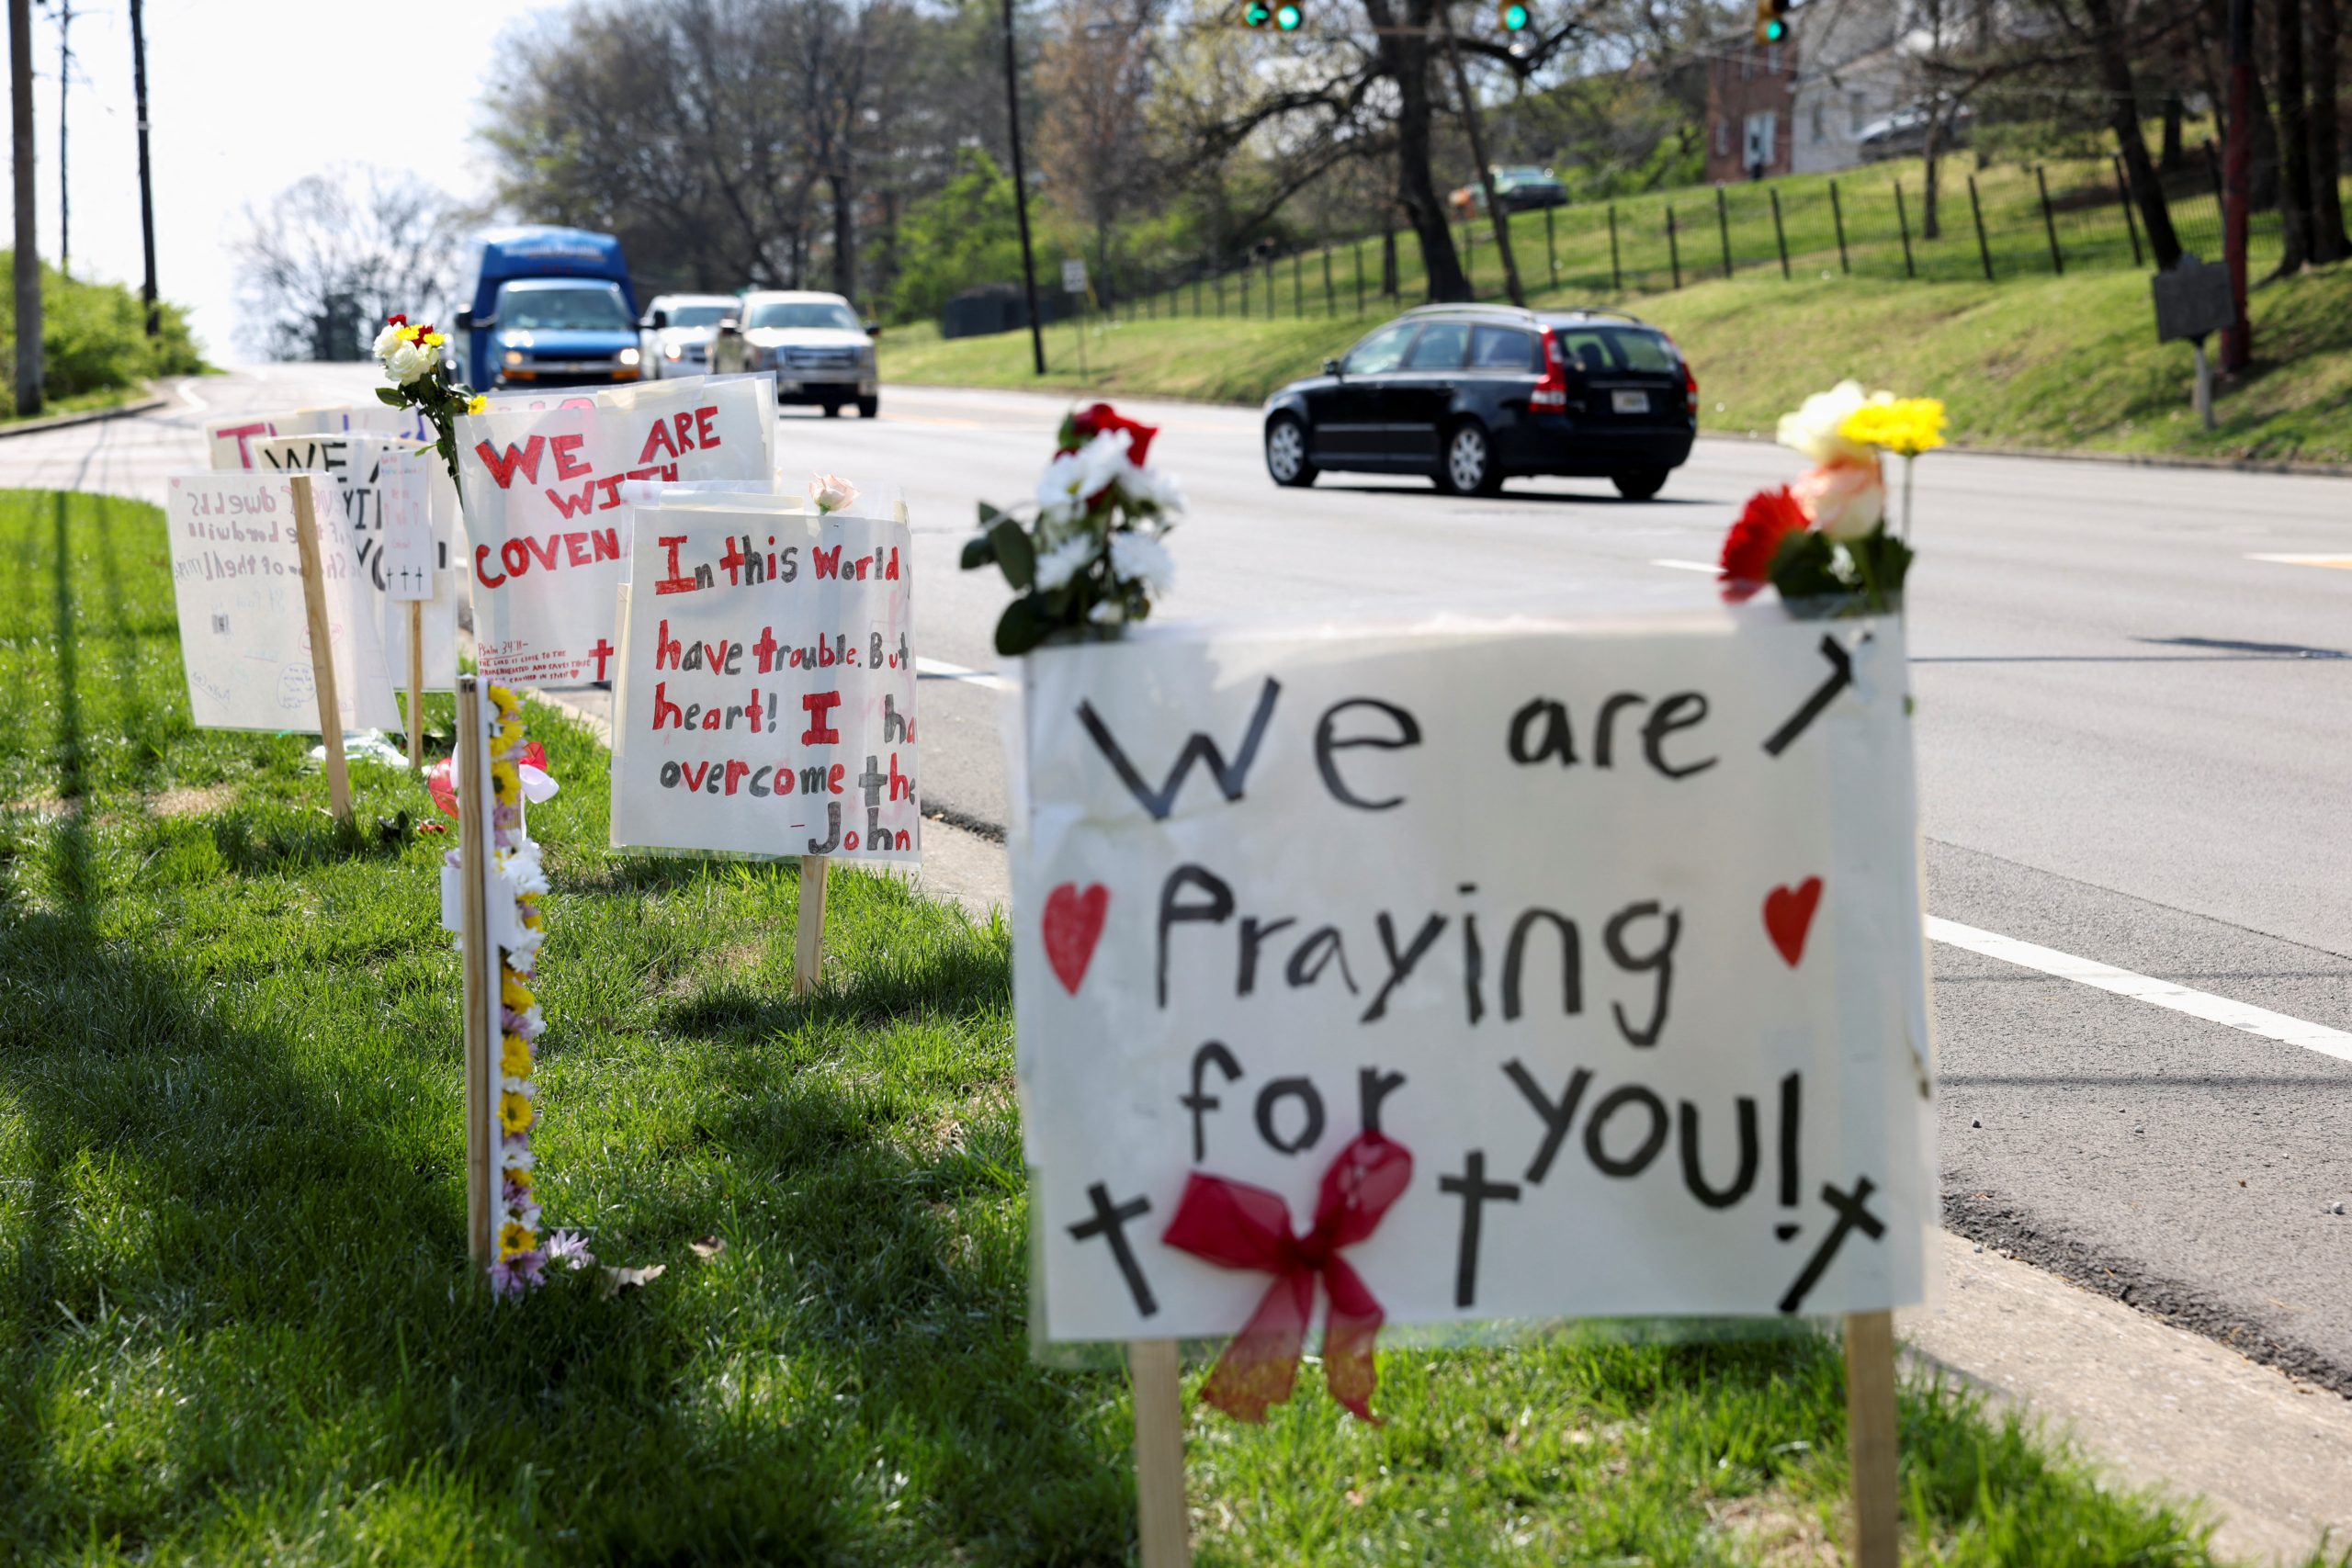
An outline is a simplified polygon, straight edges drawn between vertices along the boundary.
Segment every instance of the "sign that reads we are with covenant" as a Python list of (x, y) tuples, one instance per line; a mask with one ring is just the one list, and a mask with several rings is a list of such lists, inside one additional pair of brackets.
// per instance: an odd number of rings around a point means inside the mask
[(921, 855), (910, 533), (906, 522), (798, 511), (784, 497), (710, 496), (639, 504), (615, 722), (612, 829), (614, 845), (912, 862)]
[(773, 481), (774, 423), (771, 381), (688, 379), (657, 384), (634, 394), (601, 394), (594, 403), (491, 412), (456, 421), (460, 485), (470, 543), (481, 671), (486, 679), (509, 684), (560, 688), (612, 679), (616, 649), (616, 602), (630, 545), (630, 507), (623, 488), (634, 481)]
[(1035, 653), (1026, 660), (1012, 835), (1018, 1053), (1042, 1274), (1033, 1288), (1053, 1340), (1123, 1340), (1235, 1335), (1268, 1290), (1269, 1277), (1167, 1239), (1210, 1178), (1222, 1213), (1306, 1236), (1361, 1134), (1380, 1134), (1396, 1196), (1333, 1243), (1393, 1324), (1626, 1314), (1775, 1314), (1870, 1311), (1921, 1297), (1933, 1201), (1927, 1006), (1901, 623), (1796, 623), (1775, 609), (1726, 608), (1681, 617), (1223, 635), (1181, 629)]

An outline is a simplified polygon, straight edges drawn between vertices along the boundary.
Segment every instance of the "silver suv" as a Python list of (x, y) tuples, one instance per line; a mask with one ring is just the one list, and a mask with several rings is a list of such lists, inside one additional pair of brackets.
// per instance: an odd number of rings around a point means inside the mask
[(854, 402), (862, 417), (872, 419), (878, 414), (878, 380), (872, 338), (880, 330), (873, 321), (862, 322), (843, 297), (831, 293), (775, 290), (748, 292), (740, 301), (740, 315), (720, 324), (713, 353), (713, 369), (721, 373), (773, 371), (779, 403), (820, 404), (827, 417), (838, 417), (843, 406)]
[(720, 321), (737, 313), (739, 300), (733, 296), (701, 294), (671, 294), (653, 298), (639, 323), (641, 361), (649, 379), (702, 375), (709, 369), (709, 350)]

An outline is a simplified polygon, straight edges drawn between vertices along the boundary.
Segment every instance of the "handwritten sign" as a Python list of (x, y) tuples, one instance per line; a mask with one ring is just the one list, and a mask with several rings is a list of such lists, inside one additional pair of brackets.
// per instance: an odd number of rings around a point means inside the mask
[(205, 422), (209, 468), (218, 471), (255, 468), (261, 465), (253, 443), (284, 435), (363, 433), (431, 443), (435, 437), (428, 420), (416, 409), (394, 409), (379, 401), (366, 404), (340, 405), (284, 412), (235, 414)]
[(910, 531), (905, 522), (797, 511), (786, 497), (675, 496), (639, 508), (616, 710), (612, 808), (614, 844), (914, 863), (920, 854)]
[(428, 603), (449, 592), (448, 551), (446, 542), (436, 535), (433, 508), (435, 478), (446, 472), (436, 454), (425, 447), (385, 451), (377, 462), (380, 538), (377, 572), (388, 601)]
[(460, 481), (470, 543), (480, 662), (485, 678), (507, 683), (545, 687), (577, 685), (613, 678), (616, 594), (631, 543), (631, 507), (623, 487), (640, 480), (773, 480), (774, 409), (756, 380), (666, 382), (583, 407), (493, 411), (457, 422)]
[[(289, 481), (277, 474), (208, 474), (169, 478), (166, 510), (180, 635), (194, 723), (199, 728), (275, 731), (315, 729), (320, 716)], [(365, 578), (339, 508), (321, 503), (316, 511), (336, 693), (345, 728), (397, 728), (401, 722)]]
[(1883, 1308), (1920, 1298), (1934, 1198), (1927, 1008), (1900, 623), (1797, 623), (1775, 607), (1623, 621), (1358, 627), (1291, 635), (1216, 635), (1183, 628), (1038, 653), (1026, 660), (1012, 832), (1018, 1060), (1043, 1270), (1033, 1290), (1054, 1340), (1232, 1336), (1269, 1283), (1163, 1241), (1193, 1174), (1268, 1189), (1304, 1235), (1340, 1150), (1374, 1131), (1410, 1153), (1409, 1182), (1347, 1259), (1395, 1324), (1608, 1314), (1810, 1314)]
[[(338, 496), (354, 554), (373, 591), (379, 637), (391, 669), (408, 670), (408, 614), (399, 606), (404, 599), (422, 598), (425, 690), (453, 690), (457, 672), (457, 593), (454, 574), (447, 570), (457, 547), (454, 489), (445, 486), (447, 506), (435, 508), (432, 473), (416, 457), (425, 451), (413, 442), (390, 435), (330, 434), (252, 438), (247, 444), (259, 470), (277, 472), (308, 471), (321, 476), (321, 503)], [(431, 574), (420, 583), (424, 592), (393, 592), (393, 565), (386, 550), (388, 502), (386, 470), (404, 464), (414, 464), (416, 493), (422, 502)]]

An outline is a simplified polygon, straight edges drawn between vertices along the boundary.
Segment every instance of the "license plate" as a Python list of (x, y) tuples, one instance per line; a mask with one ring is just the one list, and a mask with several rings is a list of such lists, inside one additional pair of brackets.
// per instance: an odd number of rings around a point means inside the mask
[(1612, 411), (1618, 413), (1646, 413), (1649, 408), (1648, 394), (1642, 390), (1617, 389), (1612, 392)]
[(778, 393), (796, 393), (801, 390), (801, 383), (796, 379), (780, 378), (777, 383)]

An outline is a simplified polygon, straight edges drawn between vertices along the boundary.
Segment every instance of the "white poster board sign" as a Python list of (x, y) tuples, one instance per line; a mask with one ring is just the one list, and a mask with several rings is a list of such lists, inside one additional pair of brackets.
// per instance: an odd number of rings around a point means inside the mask
[(447, 541), (436, 534), (433, 509), (435, 476), (444, 472), (438, 455), (425, 446), (384, 451), (376, 461), (380, 543), (373, 576), (380, 581), (386, 599), (398, 603), (432, 603), (437, 597), (449, 597), (454, 581)]
[[(319, 475), (321, 506), (337, 497), (352, 548), (374, 596), (379, 639), (391, 670), (408, 671), (408, 613), (390, 591), (390, 561), (385, 553), (385, 465), (427, 457), (435, 464), (440, 460), (412, 441), (386, 435), (330, 434), (254, 438), (248, 445), (259, 470), (279, 472), (306, 471)], [(453, 691), (458, 670), (456, 578), (448, 569), (457, 548), (454, 511), (435, 516), (430, 470), (420, 470), (435, 571), (424, 596), (424, 690)]]
[(430, 443), (435, 435), (420, 409), (397, 409), (376, 401), (368, 403), (311, 408), (277, 412), (241, 413), (205, 422), (209, 467), (217, 471), (254, 468), (261, 465), (254, 443), (285, 435), (362, 433), (393, 436)]
[[(194, 724), (198, 728), (272, 731), (316, 731), (319, 709), (289, 479), (272, 473), (215, 473), (169, 478), (166, 510), (180, 636)], [(401, 721), (377, 630), (374, 604), (340, 512), (322, 493), (315, 507), (336, 693), (345, 728), (398, 728)]]
[(1270, 1275), (1216, 1265), (1162, 1240), (1196, 1174), (1268, 1190), (1306, 1235), (1327, 1170), (1361, 1133), (1379, 1133), (1410, 1155), (1409, 1179), (1371, 1234), (1345, 1254), (1392, 1324), (1606, 1315), (1835, 1314), (1920, 1300), (1935, 1200), (1928, 1018), (1902, 627), (1896, 620), (1797, 623), (1773, 606), (1610, 622), (1442, 623), (1261, 636), (1149, 628), (1121, 642), (1046, 649), (1025, 660), (1012, 831), (1018, 1061), (1042, 1274), (1032, 1288), (1055, 1341), (1233, 1336), (1268, 1290)]
[(600, 397), (594, 405), (492, 412), (457, 421), (460, 484), (470, 541), (479, 660), (484, 678), (513, 685), (560, 688), (612, 679), (616, 649), (616, 598), (631, 543), (629, 500), (623, 489), (633, 481), (774, 480), (774, 406), (761, 381), (686, 379)]
[(799, 510), (786, 497), (675, 496), (639, 508), (614, 724), (612, 843), (631, 846), (914, 863), (920, 860), (910, 535), (906, 522)]

